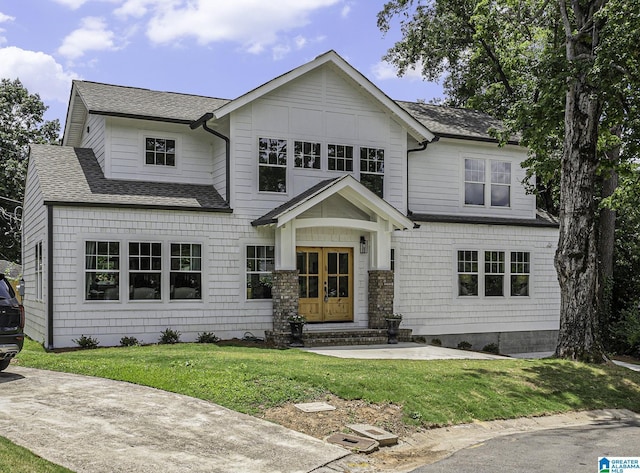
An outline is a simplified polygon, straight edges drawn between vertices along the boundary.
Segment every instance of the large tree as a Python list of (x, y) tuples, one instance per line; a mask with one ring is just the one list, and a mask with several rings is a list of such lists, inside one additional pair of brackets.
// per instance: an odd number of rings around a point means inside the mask
[(18, 79), (14, 80), (0, 79), (0, 258), (19, 263), (21, 256), (21, 208), (24, 194), (28, 149), (29, 143), (57, 143), (60, 127), (59, 120), (48, 121), (44, 120), (44, 114), (47, 108), (37, 94), (30, 94)]
[[(555, 260), (561, 289), (560, 335), (556, 355), (563, 357), (588, 361), (602, 361), (604, 356), (597, 328), (600, 289), (603, 277), (600, 271), (599, 235), (611, 235), (613, 225), (598, 217), (604, 182), (615, 177), (614, 170), (620, 158), (614, 149), (628, 150), (636, 129), (634, 125), (637, 95), (639, 89), (637, 35), (640, 25), (640, 3), (621, 0), (394, 0), (386, 3), (378, 18), (379, 27), (386, 32), (398, 17), (403, 36), (387, 54), (386, 59), (398, 66), (400, 74), (410, 67), (420, 67), (426, 79), (443, 81), (447, 104), (480, 109), (505, 120), (510, 133), (519, 133), (523, 143), (533, 151), (526, 165), (549, 188), (559, 181), (559, 197), (546, 200), (558, 206), (560, 218), (560, 238)], [(603, 222), (603, 228), (598, 232), (597, 221)]]

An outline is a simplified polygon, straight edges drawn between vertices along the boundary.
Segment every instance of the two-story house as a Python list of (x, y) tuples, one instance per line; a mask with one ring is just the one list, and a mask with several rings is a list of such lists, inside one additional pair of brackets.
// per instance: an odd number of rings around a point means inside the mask
[(489, 343), (498, 343), (503, 352), (554, 349), (559, 321), (559, 290), (553, 262), (558, 236), (557, 224), (536, 212), (535, 199), (522, 185), (527, 150), (512, 141), (501, 148), (488, 132), (501, 124), (480, 112), (393, 101), (332, 50), (234, 100), (228, 100), (81, 81), (73, 81), (62, 146), (31, 146), (24, 208), (23, 255), (28, 335), (52, 348), (70, 347), (80, 335), (96, 337), (102, 345), (117, 345), (125, 335), (152, 344), (166, 327), (181, 332), (183, 341), (193, 341), (200, 332), (212, 332), (222, 338), (242, 337), (248, 333), (286, 343), (289, 313), (306, 315), (308, 338), (340, 334), (354, 343), (372, 340), (384, 326), (385, 314), (402, 313), (402, 327), (427, 340), (438, 338), (449, 347), (466, 340), (479, 349)]

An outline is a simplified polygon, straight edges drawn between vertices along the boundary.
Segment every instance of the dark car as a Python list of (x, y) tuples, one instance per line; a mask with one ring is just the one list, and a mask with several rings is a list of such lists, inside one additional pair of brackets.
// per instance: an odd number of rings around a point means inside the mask
[(16, 356), (23, 347), (24, 339), (23, 329), (25, 324), (24, 309), (16, 297), (15, 291), (3, 274), (0, 274), (0, 371), (6, 369), (9, 365), (12, 358)]

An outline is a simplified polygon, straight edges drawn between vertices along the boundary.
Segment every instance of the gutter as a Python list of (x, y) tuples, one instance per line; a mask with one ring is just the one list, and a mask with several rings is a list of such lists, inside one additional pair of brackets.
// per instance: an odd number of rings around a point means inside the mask
[(207, 125), (207, 121), (213, 118), (213, 113), (207, 113), (200, 118), (189, 125), (192, 130), (194, 130), (201, 126), (206, 131), (221, 139), (225, 142), (226, 188), (226, 204), (230, 207), (231, 190), (230, 187), (231, 183), (230, 176), (230, 138), (212, 129)]

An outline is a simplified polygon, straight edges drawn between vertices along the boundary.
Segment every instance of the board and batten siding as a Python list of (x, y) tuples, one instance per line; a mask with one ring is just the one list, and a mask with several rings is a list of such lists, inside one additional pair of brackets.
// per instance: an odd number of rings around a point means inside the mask
[[(107, 176), (112, 179), (133, 180), (213, 185), (214, 179), (214, 141), (220, 141), (202, 129), (192, 130), (186, 125), (108, 117), (106, 121), (107, 142), (106, 149)], [(145, 164), (145, 137), (176, 139), (176, 166), (150, 165)]]
[[(392, 246), (395, 250), (395, 310), (404, 315), (403, 325), (412, 329), (415, 335), (426, 335), (523, 331), (557, 330), (559, 326), (560, 292), (553, 261), (559, 230), (552, 228), (537, 228), (518, 226), (454, 224), (450, 223), (420, 223), (420, 228), (404, 232), (394, 232)], [(480, 268), (484, 264), (483, 251), (529, 251), (531, 260), (530, 277), (530, 295), (515, 297), (457, 296), (457, 250), (477, 250)], [(507, 266), (506, 279), (509, 274)]]
[[(385, 149), (384, 199), (403, 212), (406, 206), (406, 140), (407, 132), (375, 103), (329, 66), (323, 66), (298, 78), (233, 112), (231, 121), (233, 154), (232, 180), (234, 186), (232, 206), (235, 211), (254, 218), (262, 215), (306, 190), (322, 180), (342, 176), (344, 172), (328, 170), (327, 144), (351, 145), (354, 149), (354, 176), (359, 179), (359, 150), (361, 146)], [(258, 192), (258, 141), (261, 137), (287, 140), (288, 146), (287, 179), (287, 193)], [(294, 168), (293, 148), (295, 140), (321, 143), (321, 169)]]
[[(497, 217), (531, 219), (535, 219), (535, 196), (527, 194), (522, 182), (527, 172), (521, 167), (521, 163), (527, 156), (526, 149), (512, 145), (500, 147), (496, 144), (447, 139), (441, 139), (440, 141), (428, 144), (427, 150), (409, 153), (409, 208), (412, 212), (420, 214), (432, 214)], [(490, 179), (490, 160), (511, 162), (511, 207), (472, 206), (464, 204), (465, 158), (481, 159), (486, 161), (485, 172)]]
[[(25, 308), (25, 333), (34, 340), (40, 342), (45, 342), (47, 330), (46, 306), (47, 300), (47, 274), (46, 267), (49, 256), (47, 242), (47, 211), (39, 183), (39, 177), (34, 163), (30, 160), (28, 167), (24, 199), (22, 247), (22, 267), (25, 284), (25, 296), (22, 301)], [(35, 246), (42, 241), (43, 259), (43, 296), (41, 300), (36, 298)]]
[(106, 167), (105, 158), (106, 124), (106, 117), (99, 115), (89, 114), (86, 124), (83, 130), (81, 145), (82, 148), (91, 148), (104, 174), (108, 176)]
[[(212, 332), (222, 338), (242, 337), (247, 330), (259, 336), (272, 327), (272, 300), (246, 301), (246, 272), (245, 245), (273, 245), (274, 235), (273, 230), (253, 228), (247, 220), (238, 219), (234, 215), (205, 212), (185, 212), (157, 210), (58, 207), (54, 209), (55, 272), (54, 289), (55, 299), (54, 343), (56, 347), (75, 346), (72, 340), (83, 334), (98, 338), (102, 346), (118, 345), (122, 336), (133, 336), (146, 343), (155, 343), (166, 328), (181, 331), (183, 341), (194, 341), (200, 332)], [(120, 241), (121, 248), (120, 301), (85, 301), (84, 255), (85, 241)], [(162, 301), (128, 301), (127, 251), (129, 242), (162, 242), (164, 294)], [(169, 243), (193, 243), (202, 245), (202, 300), (170, 301), (167, 293), (169, 270)]]

